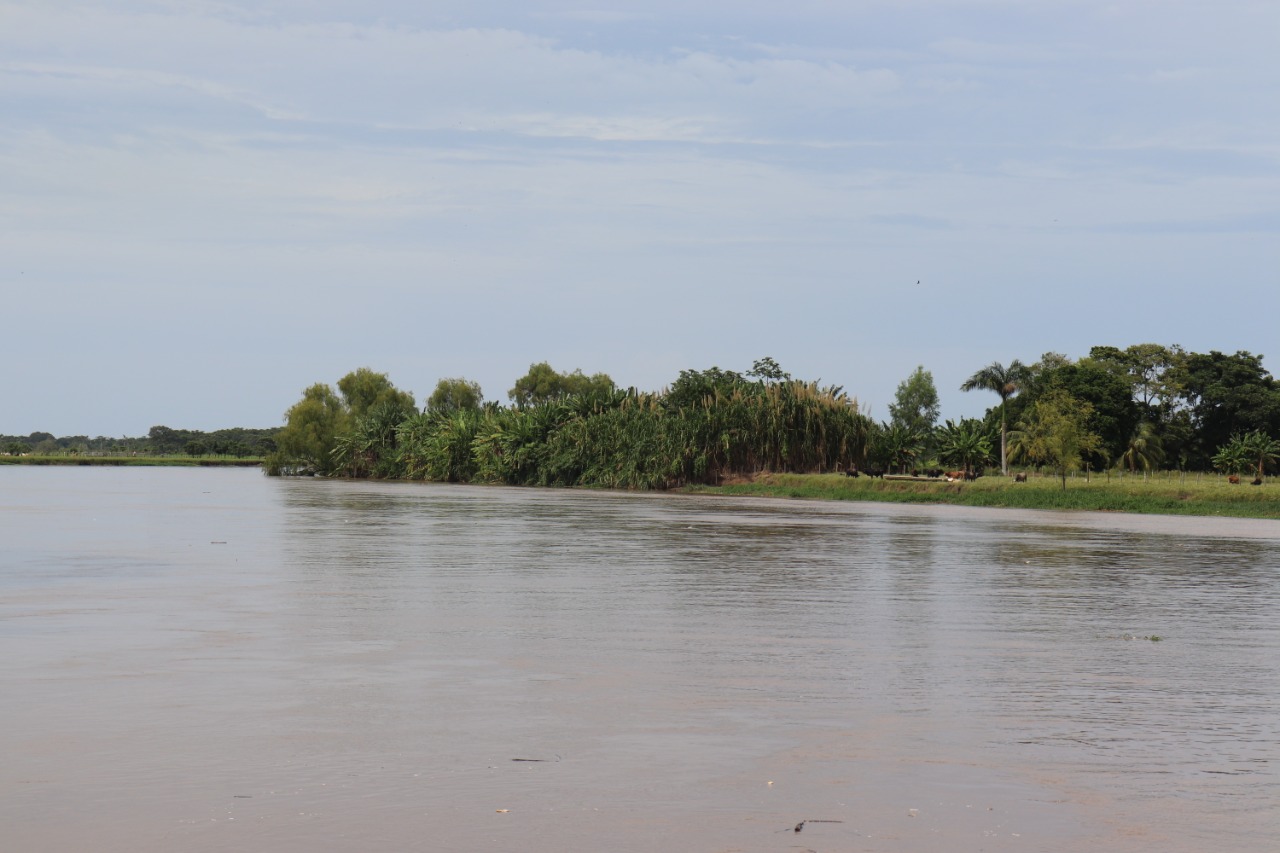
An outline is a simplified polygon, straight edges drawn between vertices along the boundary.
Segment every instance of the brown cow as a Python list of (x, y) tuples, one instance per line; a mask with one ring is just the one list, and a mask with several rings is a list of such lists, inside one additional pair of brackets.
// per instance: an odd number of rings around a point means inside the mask
[(1231, 484), (1240, 484), (1240, 477), (1237, 475), (1228, 475), (1228, 482)]

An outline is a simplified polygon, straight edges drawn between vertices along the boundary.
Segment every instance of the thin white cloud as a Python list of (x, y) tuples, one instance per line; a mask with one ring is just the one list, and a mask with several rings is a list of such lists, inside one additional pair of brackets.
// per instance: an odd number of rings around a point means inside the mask
[[(803, 110), (851, 108), (889, 94), (902, 85), (893, 71), (790, 58), (740, 59), (699, 51), (647, 56), (563, 47), (545, 38), (509, 30), (479, 29), (428, 30), (337, 23), (270, 26), (240, 21), (163, 16), (132, 17), (81, 11), (76, 14), (27, 15), (22, 25), (35, 32), (101, 33), (109, 37), (89, 44), (72, 37), (69, 51), (79, 61), (35, 59), (5, 63), (9, 89), (22, 90), (20, 75), (40, 73), (64, 78), (71, 98), (75, 81), (132, 84), (139, 99), (154, 87), (181, 87), (203, 95), (246, 105), (270, 118), (382, 125), (446, 128), (481, 114), (491, 129), (502, 129), (507, 116), (514, 116), (518, 133), (531, 106), (544, 108), (537, 112), (562, 116), (561, 127), (576, 123), (584, 105), (604, 112), (603, 122), (620, 127), (644, 123), (643, 138), (655, 138), (656, 113), (687, 117), (667, 121), (677, 141), (686, 141), (695, 122), (714, 127), (717, 140), (729, 126), (741, 133), (786, 125), (766, 118), (772, 113), (794, 120)], [(190, 51), (174, 51), (182, 44), (194, 45)]]
[(170, 88), (188, 91), (199, 95), (248, 107), (271, 119), (284, 120), (298, 120), (303, 116), (259, 100), (252, 91), (221, 84), (208, 79), (162, 71), (114, 66), (98, 66), (79, 64), (61, 64), (30, 62), (0, 63), (0, 75), (46, 77), (90, 83), (109, 83), (141, 90)]
[(546, 17), (555, 17), (598, 24), (624, 24), (651, 19), (652, 15), (641, 12), (637, 12), (608, 9), (575, 9), (554, 13), (548, 13)]

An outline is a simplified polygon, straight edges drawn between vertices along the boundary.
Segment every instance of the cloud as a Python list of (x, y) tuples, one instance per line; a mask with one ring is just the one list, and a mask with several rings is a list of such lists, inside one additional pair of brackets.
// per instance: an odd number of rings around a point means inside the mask
[(874, 224), (933, 230), (950, 228), (954, 225), (950, 220), (940, 217), (915, 214), (872, 214), (867, 219)]
[[(771, 353), (797, 374), (801, 364), (881, 404), (922, 358), (943, 385), (956, 385), (981, 364), (1057, 349), (1077, 354), (1105, 338), (1123, 344), (1126, 299), (1141, 304), (1170, 339), (1193, 340), (1179, 322), (1239, 335), (1217, 348), (1265, 350), (1266, 310), (1239, 321), (1226, 301), (1180, 319), (1179, 308), (1214, 280), (1232, 280), (1242, 299), (1273, 300), (1280, 123), (1270, 106), (1279, 73), (1263, 45), (1278, 15), (1273, 5), (1046, 3), (904, 0), (610, 4), (606, 14), (567, 0), (475, 4), (451, 0), (280, 0), (74, 4), (0, 1), (0, 253), (22, 273), (21, 292), (41, 292), (61, 307), (5, 336), (12, 353), (42, 353), (11, 393), (10, 416), (33, 419), (0, 430), (143, 431), (153, 422), (219, 428), (227, 401), (191, 400), (127, 428), (102, 419), (115, 403), (92, 388), (65, 406), (66, 428), (37, 416), (55, 405), (46, 391), (87, 361), (147, 377), (159, 361), (194, 389), (229, 361), (270, 388), (294, 390), (367, 363), (420, 390), (479, 364), (486, 389), (504, 389), (533, 360), (611, 371), (622, 383), (659, 388), (682, 367), (748, 367), (760, 339), (737, 330), (771, 326)], [(839, 337), (811, 333), (826, 318), (899, 316), (903, 311), (949, 318), (985, 333), (931, 365), (924, 343), (872, 322)], [(1028, 284), (1099, 308), (1085, 328), (1046, 328)], [(234, 420), (273, 424), (291, 399), (266, 398)], [(180, 324), (192, 316), (217, 318), (198, 334)], [(899, 283), (925, 282), (905, 308)], [(1170, 296), (1152, 306), (1153, 281)]]
[(1280, 234), (1280, 210), (1272, 209), (1243, 214), (1206, 218), (1165, 219), (1098, 225), (1095, 230), (1103, 232), (1142, 235), (1197, 235), (1208, 237), (1226, 234)]
[(547, 13), (548, 16), (561, 17), (569, 20), (582, 21), (597, 24), (626, 24), (651, 19), (652, 15), (643, 13), (617, 10), (591, 9), (577, 9), (553, 13)]
[[(0, 63), (0, 75), (12, 75), (16, 77), (42, 78), (82, 86), (81, 92), (112, 89), (116, 91), (133, 90), (144, 98), (146, 92), (167, 89), (181, 90), (203, 97), (248, 107), (269, 119), (282, 120), (298, 120), (304, 116), (258, 100), (252, 91), (221, 84), (212, 80), (156, 70), (77, 64), (58, 64), (31, 62)], [(46, 91), (54, 89), (51, 85)]]
[[(47, 77), (39, 91), (68, 101), (87, 91), (104, 92), (109, 103), (161, 101), (160, 89), (176, 89), (249, 107), (272, 120), (438, 129), (464, 127), (559, 136), (578, 126), (589, 137), (689, 140), (699, 127), (708, 127), (715, 142), (730, 129), (737, 136), (802, 128), (806, 111), (849, 109), (891, 93), (902, 85), (893, 71), (790, 58), (739, 59), (703, 51), (680, 51), (651, 55), (602, 52), (559, 45), (550, 39), (506, 29), (428, 29), (344, 23), (274, 24), (198, 16), (113, 14), (106, 10), (47, 11), (44, 15), (25, 7), (18, 24), (36, 37), (59, 32), (65, 46), (56, 62), (46, 52), (0, 66), (9, 93), (33, 92), (26, 82), (33, 76)], [(582, 121), (583, 108), (591, 110), (593, 121)], [(537, 114), (553, 118), (531, 124)], [(17, 55), (41, 53), (18, 48)]]

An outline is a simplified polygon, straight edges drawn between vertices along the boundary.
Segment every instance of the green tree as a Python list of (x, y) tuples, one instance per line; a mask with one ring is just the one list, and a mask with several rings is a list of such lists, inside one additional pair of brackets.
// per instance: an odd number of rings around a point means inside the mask
[(1256, 430), (1243, 436), (1239, 442), (1252, 464), (1256, 464), (1256, 475), (1259, 482), (1263, 479), (1265, 465), (1274, 464), (1280, 455), (1280, 441), (1273, 440), (1266, 434), (1260, 430)]
[(336, 468), (333, 456), (339, 436), (346, 428), (349, 415), (344, 402), (327, 383), (317, 383), (306, 389), (301, 400), (286, 412), (286, 424), (277, 437), (277, 450), (268, 458), (266, 466), (268, 473), (330, 474)]
[(791, 375), (783, 371), (773, 358), (766, 356), (755, 361), (746, 375), (760, 380), (764, 382), (778, 382), (790, 380)]
[(1182, 398), (1190, 409), (1195, 438), (1193, 462), (1206, 460), (1212, 448), (1224, 446), (1236, 432), (1261, 431), (1269, 435), (1280, 432), (1280, 389), (1274, 379), (1262, 366), (1262, 356), (1240, 351), (1231, 356), (1213, 350), (1209, 354), (1189, 353), (1178, 370), (1182, 389)]
[(1048, 465), (1062, 477), (1062, 490), (1066, 490), (1066, 474), (1082, 467), (1086, 455), (1100, 451), (1102, 444), (1100, 438), (1087, 428), (1093, 407), (1088, 403), (1077, 399), (1061, 389), (1054, 389), (1041, 395), (1031, 407), (1025, 420), (1018, 423), (1013, 443), (1023, 455), (1035, 462)]
[(1034, 389), (1028, 392), (1032, 402), (1047, 391), (1061, 389), (1074, 398), (1090, 404), (1092, 413), (1087, 424), (1089, 431), (1099, 436), (1102, 445), (1086, 461), (1095, 467), (1102, 467), (1107, 459), (1122, 456), (1140, 420), (1140, 408), (1134, 400), (1131, 381), (1090, 358), (1044, 370), (1039, 373)]
[(675, 411), (700, 405), (706, 400), (715, 399), (717, 395), (727, 396), (749, 384), (747, 379), (737, 372), (724, 370), (714, 366), (704, 371), (682, 370), (677, 379), (663, 394), (663, 405), (669, 410)]
[(1239, 475), (1252, 465), (1249, 452), (1241, 440), (1241, 436), (1237, 435), (1219, 448), (1212, 458), (1212, 462), (1215, 468), (1229, 475)]
[(547, 362), (531, 364), (528, 373), (517, 380), (514, 386), (508, 393), (509, 399), (519, 407), (526, 407), (561, 400), (569, 396), (584, 395), (611, 394), (615, 387), (611, 378), (602, 372), (587, 376), (579, 368), (568, 374), (557, 373)]
[(1160, 465), (1164, 459), (1164, 449), (1162, 440), (1156, 429), (1156, 425), (1149, 421), (1143, 421), (1132, 431), (1120, 460), (1135, 474), (1139, 467), (1148, 471)]
[(1133, 398), (1147, 417), (1156, 417), (1162, 421), (1167, 418), (1181, 391), (1178, 375), (1179, 368), (1186, 354), (1178, 344), (1168, 347), (1153, 343), (1130, 345), (1123, 350), (1108, 346), (1096, 346), (1090, 349), (1089, 359), (1123, 377), (1130, 385)]
[(961, 466), (966, 474), (990, 462), (993, 456), (993, 448), (992, 439), (984, 423), (976, 419), (962, 419), (958, 424), (948, 419), (937, 435), (939, 459), (949, 464)]
[(435, 389), (428, 399), (426, 406), (428, 412), (450, 413), (460, 411), (479, 411), (484, 403), (480, 384), (461, 378), (445, 378), (438, 381)]
[(931, 373), (918, 366), (911, 376), (898, 385), (895, 395), (895, 401), (889, 405), (890, 424), (904, 428), (926, 441), (933, 431), (940, 413), (938, 394)]
[(151, 428), (149, 432), (149, 449), (154, 453), (162, 455), (178, 454), (185, 444), (189, 440), (189, 434), (185, 431), (175, 430), (166, 426), (158, 425)]
[(926, 443), (923, 436), (904, 425), (891, 423), (883, 425), (876, 433), (872, 450), (873, 456), (878, 462), (902, 474), (926, 453)]
[(398, 475), (398, 427), (417, 413), (410, 402), (392, 397), (377, 403), (362, 416), (348, 418), (347, 426), (337, 436), (332, 454), (332, 472), (349, 477), (393, 477)]
[(1000, 396), (1001, 462), (1001, 471), (1003, 475), (1008, 476), (1008, 445), (1006, 415), (1006, 406), (1008, 399), (1019, 392), (1028, 375), (1028, 368), (1018, 360), (1014, 360), (1007, 368), (997, 361), (978, 371), (961, 385), (961, 391), (982, 390), (992, 391)]
[(361, 367), (338, 380), (338, 385), (347, 413), (355, 417), (361, 417), (377, 405), (386, 402), (412, 410), (416, 409), (416, 404), (412, 393), (401, 391), (394, 386), (385, 373), (377, 373), (366, 367)]

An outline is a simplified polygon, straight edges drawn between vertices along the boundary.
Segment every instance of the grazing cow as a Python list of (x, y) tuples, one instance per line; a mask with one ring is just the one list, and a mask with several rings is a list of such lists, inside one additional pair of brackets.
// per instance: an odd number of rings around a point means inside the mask
[(857, 470), (856, 466), (851, 466), (844, 471), (844, 476), (856, 478), (860, 476), (860, 472)]
[(1228, 482), (1231, 484), (1240, 484), (1240, 477), (1237, 475), (1228, 475)]
[(1261, 477), (1255, 477), (1255, 479), (1251, 481), (1251, 485), (1258, 486), (1262, 485), (1262, 481)]
[(1027, 482), (1027, 474), (1024, 472), (1015, 474), (1014, 481), (1016, 483), (1023, 483)]
[(945, 478), (949, 481), (959, 480), (964, 478), (964, 471), (947, 471), (945, 474)]
[(869, 468), (865, 473), (870, 477), (876, 478), (877, 477), (882, 478), (886, 472), (882, 469), (876, 468)]
[(977, 479), (983, 475), (985, 469), (977, 468), (970, 472), (965, 472), (964, 479), (972, 481)]
[(937, 478), (942, 477), (944, 473), (943, 469), (937, 468), (933, 468), (925, 470), (925, 475), (931, 478)]

